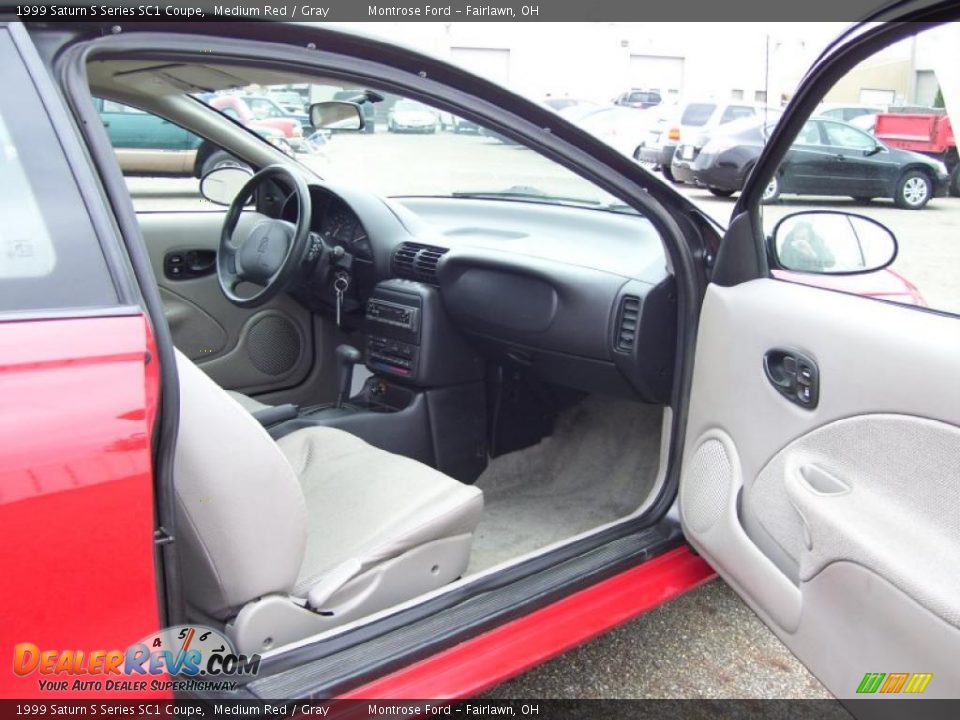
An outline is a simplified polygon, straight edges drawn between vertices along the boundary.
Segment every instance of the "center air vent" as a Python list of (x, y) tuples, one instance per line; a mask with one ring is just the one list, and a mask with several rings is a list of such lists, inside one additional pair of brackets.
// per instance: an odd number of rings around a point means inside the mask
[(619, 352), (631, 352), (635, 344), (640, 312), (640, 300), (637, 296), (627, 295), (622, 298), (617, 317), (615, 347)]
[(436, 283), (436, 271), (440, 258), (446, 253), (448, 249), (415, 243), (404, 242), (394, 252), (392, 263), (393, 273), (398, 276), (409, 279), (431, 283)]

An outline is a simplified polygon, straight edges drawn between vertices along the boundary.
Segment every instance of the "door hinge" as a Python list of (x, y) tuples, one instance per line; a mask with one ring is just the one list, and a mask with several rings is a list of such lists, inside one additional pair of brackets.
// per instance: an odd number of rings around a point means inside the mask
[(174, 542), (174, 537), (162, 526), (155, 530), (154, 535), (154, 541), (155, 545), (160, 546)]

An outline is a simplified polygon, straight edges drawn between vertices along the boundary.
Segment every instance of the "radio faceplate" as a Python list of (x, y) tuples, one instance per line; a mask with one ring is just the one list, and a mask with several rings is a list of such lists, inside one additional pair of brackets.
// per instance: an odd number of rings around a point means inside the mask
[(415, 333), (419, 328), (419, 308), (412, 306), (377, 298), (370, 298), (367, 303), (366, 310), (366, 319), (370, 322), (380, 323), (404, 329)]
[(366, 305), (367, 367), (375, 374), (391, 377), (419, 387), (438, 387), (472, 382), (483, 378), (485, 367), (481, 359), (450, 323), (442, 304), (438, 288), (411, 280), (392, 279), (377, 283)]

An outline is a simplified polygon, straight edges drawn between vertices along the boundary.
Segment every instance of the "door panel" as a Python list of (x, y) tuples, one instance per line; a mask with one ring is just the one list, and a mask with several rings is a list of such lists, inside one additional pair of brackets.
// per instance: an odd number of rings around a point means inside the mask
[[(760, 279), (734, 287), (709, 286), (702, 310), (680, 494), (681, 513), (688, 538), (837, 697), (853, 696), (866, 672), (934, 673), (923, 697), (949, 696), (960, 688), (960, 670), (954, 660), (960, 647), (960, 574), (954, 572), (960, 541), (960, 386), (955, 382), (956, 360), (960, 355), (960, 319), (772, 279)], [(819, 404), (811, 410), (792, 403), (771, 384), (762, 365), (767, 351), (780, 348), (791, 348), (815, 360), (819, 370)]]
[[(258, 308), (245, 309), (234, 306), (222, 295), (215, 272), (185, 279), (167, 277), (164, 260), (171, 254), (185, 255), (191, 251), (216, 251), (224, 215), (219, 212), (152, 212), (138, 214), (142, 232), (160, 288), (175, 345), (199, 365), (221, 386), (250, 393), (264, 393), (297, 386), (306, 380), (314, 363), (315, 347), (311, 314), (295, 301), (284, 294)], [(238, 227), (242, 233), (259, 217), (253, 213), (244, 213)]]

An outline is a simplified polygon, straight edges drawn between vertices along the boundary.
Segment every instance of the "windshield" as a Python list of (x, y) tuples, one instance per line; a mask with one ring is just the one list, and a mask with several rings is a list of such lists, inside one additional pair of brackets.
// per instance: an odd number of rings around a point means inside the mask
[(700, 127), (706, 125), (715, 111), (717, 106), (715, 104), (701, 103), (691, 103), (685, 108), (681, 117), (681, 124), (685, 126), (696, 127)]
[[(501, 197), (512, 200), (624, 209), (620, 201), (564, 167), (494, 131), (412, 99), (373, 90), (369, 95), (378, 101), (362, 103), (365, 127), (361, 132), (346, 132), (333, 128), (317, 131), (290, 117), (258, 112), (256, 98), (277, 106), (265, 96), (277, 97), (289, 89), (284, 86), (255, 86), (201, 96), (202, 100), (220, 112), (228, 113), (238, 98), (244, 99), (255, 115), (245, 125), (262, 136), (275, 135), (274, 142), (322, 178), (345, 181), (384, 196)], [(302, 94), (309, 103), (345, 98), (362, 100), (366, 89), (313, 83)]]

